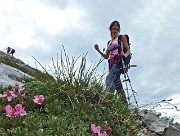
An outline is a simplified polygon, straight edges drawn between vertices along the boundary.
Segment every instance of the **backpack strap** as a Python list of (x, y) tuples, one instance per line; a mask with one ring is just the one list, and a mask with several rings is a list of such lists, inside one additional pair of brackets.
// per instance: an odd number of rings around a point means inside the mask
[(111, 41), (110, 39), (107, 43), (107, 47)]
[(121, 43), (122, 35), (119, 35), (118, 38), (118, 44), (121, 45)]
[(120, 54), (123, 49), (122, 50), (121, 38), (122, 40), (122, 35), (119, 35), (118, 38), (118, 53)]
[(127, 41), (128, 45), (130, 45), (129, 41), (129, 37), (126, 33), (124, 36), (125, 36)]

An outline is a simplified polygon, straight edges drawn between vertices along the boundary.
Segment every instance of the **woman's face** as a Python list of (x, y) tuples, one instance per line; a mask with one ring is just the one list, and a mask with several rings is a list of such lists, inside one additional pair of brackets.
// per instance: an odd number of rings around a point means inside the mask
[(120, 28), (119, 27), (118, 23), (116, 22), (112, 25), (111, 32), (114, 33), (118, 33)]

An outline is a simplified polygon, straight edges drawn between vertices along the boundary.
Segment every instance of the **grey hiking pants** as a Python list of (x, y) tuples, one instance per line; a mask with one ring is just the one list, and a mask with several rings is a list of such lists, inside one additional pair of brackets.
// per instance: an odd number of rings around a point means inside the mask
[(109, 72), (106, 78), (106, 85), (108, 88), (110, 92), (114, 92), (114, 90), (118, 90), (117, 91), (121, 96), (124, 101), (127, 101), (126, 98), (125, 92), (124, 92), (121, 80), (120, 81), (120, 76), (122, 72), (123, 71), (119, 69), (116, 63), (114, 63), (109, 71)]

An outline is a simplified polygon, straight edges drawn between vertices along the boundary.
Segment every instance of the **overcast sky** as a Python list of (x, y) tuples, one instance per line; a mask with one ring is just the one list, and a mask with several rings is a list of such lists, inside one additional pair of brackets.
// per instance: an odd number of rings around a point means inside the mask
[[(172, 103), (176, 105), (180, 105), (180, 62), (180, 41), (179, 37), (180, 33), (180, 0), (132, 0), (112, 0), (44, 0), (0, 0), (0, 50), (5, 52), (7, 47), (9, 46), (17, 50), (14, 56), (22, 60), (26, 63), (34, 67), (35, 67), (35, 61), (32, 56), (36, 58), (43, 65), (51, 65), (51, 58), (55, 56), (62, 51), (62, 45), (64, 45), (68, 55), (76, 57), (84, 53), (88, 52), (87, 58), (87, 62), (91, 63), (93, 59), (98, 61), (101, 57), (93, 48), (94, 44), (98, 43), (101, 49), (106, 48), (106, 42), (110, 39), (109, 26), (112, 21), (117, 20), (121, 23), (121, 34), (128, 34), (130, 37), (131, 48), (133, 56), (130, 64), (136, 64), (138, 67), (129, 69), (129, 75), (131, 79), (133, 88), (138, 94), (137, 98), (139, 105), (153, 103), (165, 99), (173, 99)], [(180, 116), (179, 112), (171, 111), (172, 116)], [(103, 63), (106, 63), (105, 59)]]

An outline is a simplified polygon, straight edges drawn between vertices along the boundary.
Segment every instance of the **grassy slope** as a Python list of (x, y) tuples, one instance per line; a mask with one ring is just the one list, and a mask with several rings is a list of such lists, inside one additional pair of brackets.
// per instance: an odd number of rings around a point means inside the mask
[[(3, 107), (8, 104), (14, 106), (18, 103), (22, 103), (25, 105), (25, 109), (29, 114), (25, 117), (7, 118), (3, 112), (0, 117), (0, 135), (9, 136), (26, 136), (24, 135), (31, 136), (46, 136), (50, 135), (65, 136), (91, 136), (92, 134), (90, 127), (90, 124), (100, 125), (105, 132), (107, 127), (112, 127), (112, 132), (108, 132), (110, 136), (125, 136), (128, 132), (131, 136), (135, 136), (138, 130), (138, 128), (129, 108), (121, 102), (121, 98), (117, 95), (112, 94), (105, 90), (103, 84), (93, 75), (94, 69), (85, 72), (83, 68), (85, 65), (82, 58), (82, 64), (78, 70), (74, 70), (75, 59), (69, 66), (70, 70), (65, 72), (65, 69), (61, 69), (56, 70), (56, 81), (48, 74), (32, 68), (32, 72), (29, 68), (22, 67), (18, 64), (21, 62), (13, 58), (13, 61), (6, 58), (1, 58), (0, 62), (14, 67), (23, 71), (36, 78), (38, 82), (34, 81), (27, 82), (25, 85), (26, 89), (29, 93), (28, 99), (24, 100), (23, 98), (15, 99), (11, 102), (7, 102), (7, 100), (1, 99), (0, 100), (1, 105), (0, 110), (3, 111)], [(38, 107), (32, 100), (35, 95), (44, 95), (46, 100), (42, 106)], [(65, 63), (61, 60), (61, 67), (63, 67)], [(1, 88), (3, 91), (5, 90)]]

